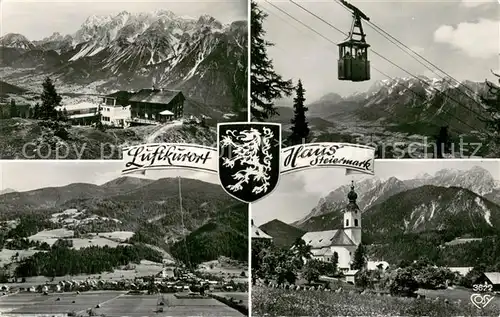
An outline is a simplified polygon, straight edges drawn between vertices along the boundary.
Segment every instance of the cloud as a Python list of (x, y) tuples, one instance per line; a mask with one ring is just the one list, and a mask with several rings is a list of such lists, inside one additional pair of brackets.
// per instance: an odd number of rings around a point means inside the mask
[(496, 20), (480, 19), (479, 22), (474, 23), (464, 22), (459, 24), (455, 27), (448, 25), (443, 25), (434, 32), (434, 40), (439, 43), (444, 43), (462, 51), (471, 57), (478, 58), (482, 58), (486, 59), (498, 55), (499, 51), (499, 27), (500, 21)]
[(462, 6), (469, 8), (477, 7), (495, 2), (495, 0), (462, 0), (461, 3)]

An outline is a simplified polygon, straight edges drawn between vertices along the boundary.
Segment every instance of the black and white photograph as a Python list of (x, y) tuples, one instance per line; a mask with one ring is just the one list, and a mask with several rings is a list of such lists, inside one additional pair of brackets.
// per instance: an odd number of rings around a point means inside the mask
[(343, 142), (370, 145), (377, 148), (377, 158), (495, 158), (500, 157), (499, 55), (500, 36), (499, 29), (498, 0), (402, 1), (331, 0), (323, 1), (295, 1), (253, 0), (251, 6), (251, 120), (283, 123), (283, 135), (288, 145), (316, 142)]
[(47, 1), (5, 0), (0, 3), (1, 28), (0, 33), (0, 159), (120, 159), (123, 147), (137, 144), (166, 142), (173, 143), (194, 143), (209, 146), (216, 144), (216, 126), (218, 122), (247, 121), (248, 67), (248, 4), (246, 0), (151, 1), (83, 0), (72, 2), (60, 0)]
[(252, 205), (251, 226), (252, 254), (251, 264), (252, 278), (251, 298), (252, 316), (498, 316), (500, 305), (500, 246), (500, 160), (432, 160), (375, 160), (374, 175), (346, 175), (344, 169), (313, 169), (281, 176), (278, 188), (270, 195)]
[(248, 316), (248, 278), (249, 232), (248, 205), (231, 198), (220, 185), (218, 175), (188, 170), (158, 170), (124, 176), (120, 172), (123, 163), (119, 161), (40, 161), (0, 160), (0, 240), (1, 244), (0, 259), (0, 312), (2, 316), (114, 316), (118, 317), (167, 316)]

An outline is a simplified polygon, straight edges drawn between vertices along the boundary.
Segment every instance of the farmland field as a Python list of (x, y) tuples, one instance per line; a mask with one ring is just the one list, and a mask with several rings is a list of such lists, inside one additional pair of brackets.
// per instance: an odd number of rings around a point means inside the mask
[(233, 298), (236, 300), (242, 300), (244, 304), (248, 307), (249, 302), (248, 304), (249, 298), (248, 293), (212, 293), (215, 295), (224, 297), (229, 298)]
[(498, 316), (500, 306), (496, 303), (491, 303), (482, 312), (469, 301), (456, 302), (452, 301), (445, 303), (442, 297), (438, 300), (430, 299), (403, 298), (372, 295), (350, 294), (345, 292), (339, 293), (320, 291), (297, 291), (256, 286), (252, 288), (252, 316), (259, 316), (294, 316), (414, 316), (444, 317), (461, 316)]
[[(90, 307), (99, 315), (103, 314), (108, 317), (118, 317), (125, 316), (134, 317), (157, 316), (204, 316), (208, 317), (225, 316), (230, 317), (243, 316), (242, 314), (214, 299), (178, 299), (172, 294), (162, 294), (165, 301), (165, 306), (156, 306), (160, 298), (156, 295), (127, 295), (123, 292), (87, 292), (80, 294), (70, 293), (52, 294), (45, 296), (38, 294), (16, 294), (0, 297), (0, 312), (2, 316), (17, 317), (40, 315), (61, 315), (73, 312), (84, 314)], [(163, 313), (156, 312), (159, 307), (163, 307)], [(100, 307), (96, 308), (97, 303)]]

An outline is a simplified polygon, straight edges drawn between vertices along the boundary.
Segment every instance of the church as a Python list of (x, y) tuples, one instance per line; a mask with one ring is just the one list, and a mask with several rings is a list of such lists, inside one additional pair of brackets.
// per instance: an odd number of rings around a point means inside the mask
[(361, 226), (361, 212), (356, 202), (357, 198), (357, 194), (354, 190), (354, 182), (352, 182), (351, 189), (347, 196), (349, 201), (343, 210), (343, 228), (335, 230), (309, 232), (305, 233), (302, 237), (306, 244), (311, 245), (312, 258), (324, 261), (331, 261), (335, 251), (338, 255), (338, 268), (343, 271), (350, 270), (355, 251), (361, 242), (362, 227)]

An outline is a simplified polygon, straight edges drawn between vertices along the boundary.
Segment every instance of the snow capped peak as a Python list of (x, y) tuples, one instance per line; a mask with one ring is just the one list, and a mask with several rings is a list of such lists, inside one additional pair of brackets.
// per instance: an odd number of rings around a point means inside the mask
[(432, 178), (432, 175), (428, 174), (430, 173), (423, 172), (416, 175), (418, 176), (414, 177), (417, 179), (427, 179)]
[(162, 9), (158, 9), (154, 11), (153, 10), (153, 15), (159, 17), (176, 18), (176, 14), (171, 11)]
[(196, 21), (197, 19), (197, 18), (190, 16), (184, 15), (179, 17), (182, 18), (180, 19), (187, 20)]
[(34, 44), (30, 41), (24, 36), (20, 34), (14, 33), (9, 33), (0, 38), (0, 46), (13, 48), (24, 49), (30, 49), (34, 48)]
[(131, 15), (128, 11), (124, 10), (120, 12), (117, 16), (129, 16)]
[(51, 36), (45, 38), (41, 41), (47, 42), (56, 41), (61, 41), (65, 38), (58, 32), (54, 32)]
[(83, 27), (100, 27), (112, 21), (112, 16), (110, 15), (92, 15), (88, 17), (82, 26)]
[(201, 15), (197, 22), (198, 25), (202, 25), (216, 27), (214, 28), (220, 29), (223, 27), (222, 23), (217, 20), (213, 17), (209, 15), (205, 14), (206, 15)]

